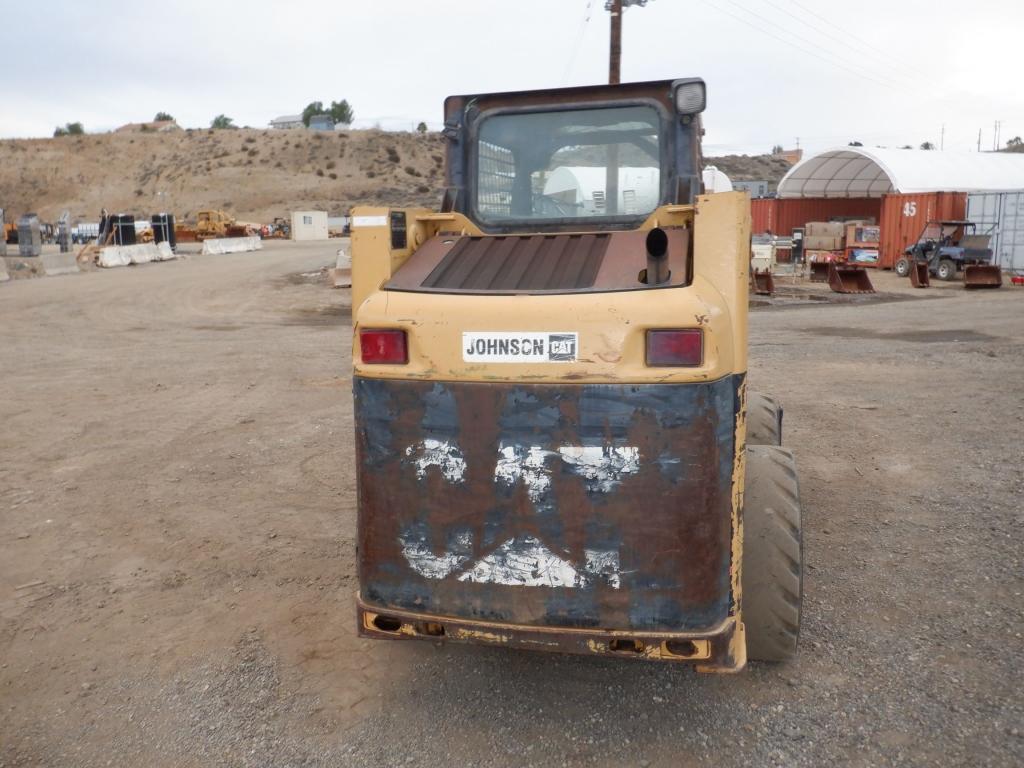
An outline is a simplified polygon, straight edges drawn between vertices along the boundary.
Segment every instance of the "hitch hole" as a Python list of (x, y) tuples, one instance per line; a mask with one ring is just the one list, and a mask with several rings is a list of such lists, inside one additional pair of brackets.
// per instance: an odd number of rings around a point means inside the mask
[(381, 631), (394, 633), (400, 631), (402, 624), (402, 622), (396, 618), (382, 615), (378, 615), (374, 617), (373, 622), (374, 627)]
[(609, 643), (609, 649), (614, 652), (621, 652), (642, 653), (644, 649), (644, 643), (639, 640), (628, 638), (614, 638)]
[(684, 640), (670, 640), (665, 642), (665, 650), (672, 655), (684, 657), (691, 657), (696, 655), (698, 651), (697, 647), (692, 641)]
[(416, 625), (416, 630), (418, 634), (429, 636), (441, 637), (445, 635), (445, 629), (443, 624), (435, 622), (422, 622)]

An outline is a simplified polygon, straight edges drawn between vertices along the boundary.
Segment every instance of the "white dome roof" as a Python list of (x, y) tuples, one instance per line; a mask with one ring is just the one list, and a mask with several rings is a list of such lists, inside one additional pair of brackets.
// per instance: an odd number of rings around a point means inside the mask
[(1024, 189), (1024, 153), (973, 153), (852, 147), (841, 147), (816, 154), (795, 165), (778, 184), (778, 196), (784, 198), (878, 197), (891, 192), (906, 193), (945, 191), (987, 191)]

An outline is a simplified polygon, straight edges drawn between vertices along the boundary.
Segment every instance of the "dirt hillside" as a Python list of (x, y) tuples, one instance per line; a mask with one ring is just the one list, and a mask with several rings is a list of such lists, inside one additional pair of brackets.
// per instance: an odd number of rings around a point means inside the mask
[[(158, 133), (113, 133), (42, 139), (0, 141), (0, 204), (11, 218), (33, 210), (46, 221), (55, 221), (64, 210), (70, 210), (73, 221), (96, 221), (101, 208), (146, 216), (161, 209), (174, 212), (181, 221), (193, 218), (199, 209), (222, 209), (245, 221), (267, 222), (292, 210), (317, 209), (339, 216), (353, 205), (363, 203), (437, 205), (443, 183), (443, 143), (438, 133), (420, 134), (365, 130), (331, 133), (297, 130), (199, 130)], [(705, 159), (733, 177), (778, 180), (786, 169), (776, 158), (731, 156)]]

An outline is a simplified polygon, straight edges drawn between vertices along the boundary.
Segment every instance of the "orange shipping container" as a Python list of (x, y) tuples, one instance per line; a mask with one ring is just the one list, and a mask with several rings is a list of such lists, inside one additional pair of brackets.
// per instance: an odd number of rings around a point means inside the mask
[(933, 192), (927, 193), (890, 194), (882, 198), (880, 223), (881, 227), (879, 267), (891, 269), (906, 247), (915, 243), (929, 221), (965, 219), (967, 194), (959, 192)]
[(803, 226), (808, 222), (826, 222), (834, 218), (855, 218), (880, 220), (881, 200), (877, 198), (770, 198), (751, 200), (752, 232), (758, 235), (769, 232), (782, 236), (789, 236), (794, 228)]

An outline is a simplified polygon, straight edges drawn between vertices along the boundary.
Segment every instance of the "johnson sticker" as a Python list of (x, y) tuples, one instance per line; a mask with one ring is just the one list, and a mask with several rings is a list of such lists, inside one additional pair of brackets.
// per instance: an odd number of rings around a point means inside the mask
[(547, 363), (576, 362), (578, 358), (578, 334), (573, 332), (463, 332), (462, 337), (463, 361), (468, 362), (493, 363)]

